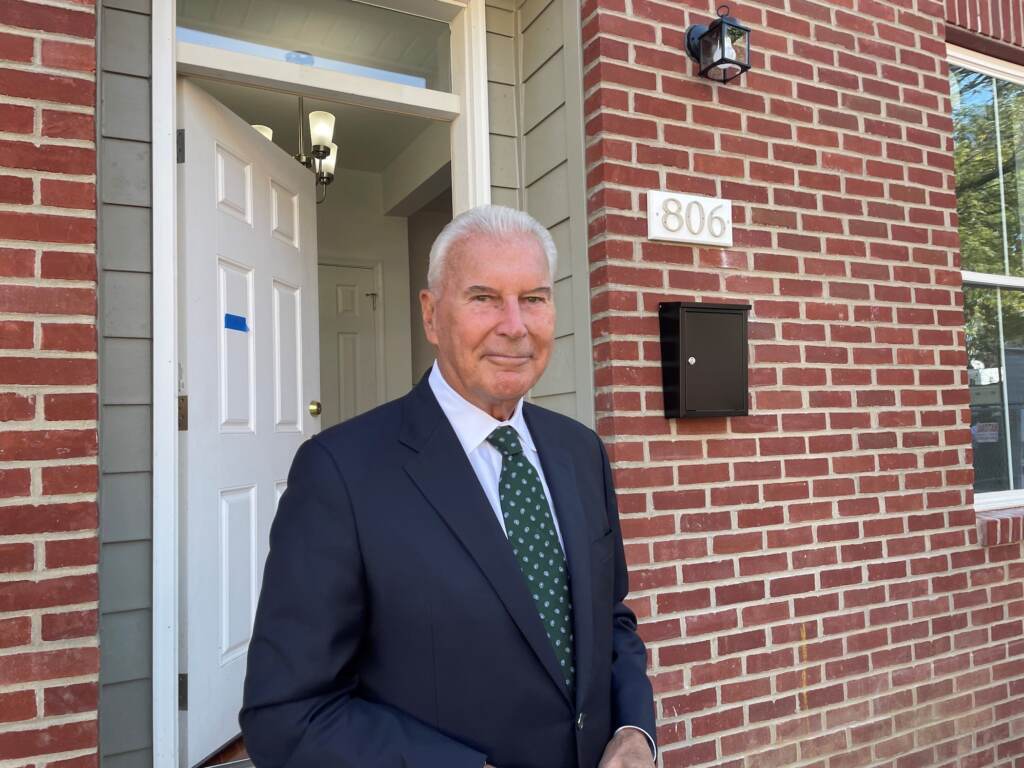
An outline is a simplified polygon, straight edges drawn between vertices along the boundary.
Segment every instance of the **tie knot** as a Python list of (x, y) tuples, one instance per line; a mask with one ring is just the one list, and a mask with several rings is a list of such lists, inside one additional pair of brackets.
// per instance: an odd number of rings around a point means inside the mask
[(522, 453), (523, 450), (518, 435), (513, 427), (509, 426), (504, 426), (496, 428), (486, 439), (501, 452), (503, 456), (511, 456)]

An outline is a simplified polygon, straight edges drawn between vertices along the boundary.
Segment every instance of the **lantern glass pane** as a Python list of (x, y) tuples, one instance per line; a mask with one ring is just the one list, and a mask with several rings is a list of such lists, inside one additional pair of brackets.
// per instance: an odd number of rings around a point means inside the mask
[(708, 72), (722, 60), (722, 37), (720, 25), (713, 23), (709, 29), (700, 39), (700, 66), (702, 73)]
[(701, 70), (708, 78), (721, 82), (725, 82), (741, 74), (743, 70), (739, 63), (745, 63), (747, 53), (746, 38), (741, 30), (739, 38), (743, 58), (738, 60), (734, 39), (729, 30), (736, 31), (734, 27), (724, 22), (714, 22), (708, 32), (701, 39)]
[(727, 29), (726, 35), (731, 44), (733, 51), (733, 55), (729, 57), (738, 62), (744, 64), (749, 64), (749, 34), (746, 30), (730, 25), (725, 25)]

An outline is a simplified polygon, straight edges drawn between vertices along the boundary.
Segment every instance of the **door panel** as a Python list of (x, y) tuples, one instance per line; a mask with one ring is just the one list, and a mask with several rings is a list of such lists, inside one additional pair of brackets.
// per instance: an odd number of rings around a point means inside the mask
[(368, 267), (321, 265), (319, 269), (322, 388), (324, 398), (323, 426), (327, 427), (366, 411), (382, 402), (379, 380), (379, 364), (378, 323), (383, 314), (383, 300), (378, 290), (375, 269)]
[(268, 546), (269, 528), (296, 449), (320, 427), (306, 406), (319, 396), (315, 207), (313, 175), (195, 84), (178, 80), (178, 125), (185, 130), (186, 162), (179, 166), (180, 268), (182, 381), (188, 400), (188, 430), (180, 433), (182, 480), (183, 627), (186, 634), (181, 666), (188, 672), (187, 763), (194, 766), (237, 736), (247, 649)]

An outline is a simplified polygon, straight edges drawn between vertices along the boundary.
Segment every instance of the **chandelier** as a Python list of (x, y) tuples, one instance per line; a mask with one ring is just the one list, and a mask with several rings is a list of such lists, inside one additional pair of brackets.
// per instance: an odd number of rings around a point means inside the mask
[[(324, 111), (313, 111), (309, 113), (308, 118), (310, 141), (310, 151), (306, 154), (304, 136), (304, 102), (301, 94), (298, 98), (298, 124), (299, 148), (294, 157), (300, 164), (313, 171), (317, 190), (316, 199), (317, 205), (325, 201), (327, 194), (327, 188), (334, 179), (338, 150), (337, 144), (332, 142), (335, 125), (335, 117), (332, 113)], [(273, 141), (273, 131), (269, 126), (254, 124), (253, 128), (268, 140)]]

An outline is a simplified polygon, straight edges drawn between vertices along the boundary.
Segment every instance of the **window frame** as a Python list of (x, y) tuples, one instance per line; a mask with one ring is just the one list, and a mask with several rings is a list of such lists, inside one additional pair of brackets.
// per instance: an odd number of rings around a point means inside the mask
[[(947, 64), (958, 66), (992, 77), (1024, 86), (1024, 67), (955, 45), (947, 45)], [(982, 272), (961, 269), (963, 287), (997, 288), (1024, 291), (1024, 277)], [(1010, 490), (974, 493), (974, 506), (976, 511), (988, 511), (1024, 505), (1024, 487)], [(1009, 410), (1004, 407), (1004, 427), (1009, 437)], [(1001, 378), (1004, 403), (1008, 401), (1005, 374)], [(1007, 439), (1007, 467), (1012, 466), (1012, 449)], [(1001, 359), (1001, 368), (1006, 371), (1005, 359)]]

